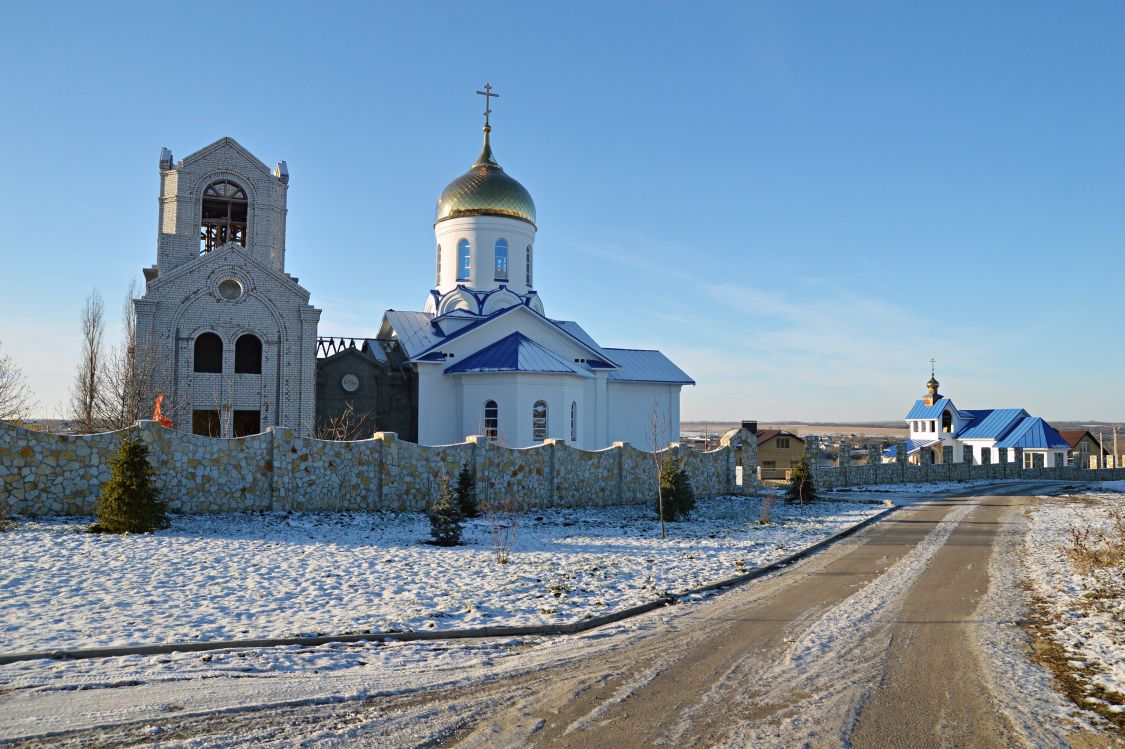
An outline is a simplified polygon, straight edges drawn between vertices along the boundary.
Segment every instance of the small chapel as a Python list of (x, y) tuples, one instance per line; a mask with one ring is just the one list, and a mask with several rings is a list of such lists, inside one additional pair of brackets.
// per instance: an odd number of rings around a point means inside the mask
[(288, 165), (282, 160), (271, 169), (232, 138), (225, 137), (175, 163), (169, 149), (161, 149), (157, 262), (145, 270), (145, 294), (135, 302), (138, 344), (154, 354), (156, 389), (164, 394), (174, 428), (212, 437), (241, 437), (279, 425), (322, 437), (346, 415), (353, 429), (346, 438), (368, 438), (377, 431), (396, 432), (401, 439), (430, 445), (456, 443), (475, 433), (510, 447), (528, 447), (552, 438), (582, 449), (601, 449), (621, 440), (645, 449), (679, 439), (681, 388), (695, 382), (660, 351), (600, 346), (577, 322), (550, 318), (535, 286), (537, 219), (532, 194), (502, 168), (491, 149), (491, 100), (499, 95), (486, 84), (482, 148), (470, 168), (440, 191), (434, 221), (435, 278), (419, 311), (387, 310), (373, 335), (339, 338), (318, 337), (319, 310), (310, 304), (310, 293), (285, 271)]
[[(985, 409), (959, 409), (950, 398), (939, 393), (940, 384), (931, 366), (931, 376), (926, 385), (927, 393), (914, 403), (906, 416), (909, 437), (904, 444), (909, 463), (967, 463), (981, 465), (1016, 462), (1017, 451), (1022, 454), (1022, 468), (1059, 467), (1066, 465), (1069, 445), (1053, 427), (1042, 418), (1032, 416), (1023, 408)], [(884, 460), (896, 460), (899, 446), (895, 445), (883, 453)]]

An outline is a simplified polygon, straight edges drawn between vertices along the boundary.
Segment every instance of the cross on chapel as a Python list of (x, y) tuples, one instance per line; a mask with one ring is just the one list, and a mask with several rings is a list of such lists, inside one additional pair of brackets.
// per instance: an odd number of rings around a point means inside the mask
[(490, 98), (499, 97), (499, 93), (493, 93), (490, 83), (485, 83), (483, 91), (479, 90), (476, 93), (485, 97), (486, 101), (486, 108), (484, 113), (486, 121), (484, 126), (490, 127), (489, 119), (491, 110), (490, 105)]

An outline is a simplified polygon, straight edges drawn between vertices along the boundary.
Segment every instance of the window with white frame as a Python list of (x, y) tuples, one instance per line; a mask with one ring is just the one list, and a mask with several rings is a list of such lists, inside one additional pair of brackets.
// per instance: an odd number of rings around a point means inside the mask
[(494, 255), (494, 280), (508, 280), (508, 243), (506, 239), (501, 238), (496, 241)]
[(457, 281), (466, 281), (470, 279), (471, 265), (471, 247), (470, 242), (466, 239), (462, 239), (458, 241), (457, 264)]
[(483, 422), (484, 430), (484, 436), (490, 440), (495, 440), (498, 436), (498, 427), (499, 423), (498, 416), (498, 405), (494, 400), (485, 401), (484, 408), (484, 418)]
[(532, 246), (528, 245), (526, 248), (526, 284), (529, 289), (532, 287), (533, 279), (533, 255)]
[(532, 422), (533, 440), (540, 441), (547, 439), (548, 427), (548, 407), (545, 401), (539, 400), (534, 403), (532, 415)]

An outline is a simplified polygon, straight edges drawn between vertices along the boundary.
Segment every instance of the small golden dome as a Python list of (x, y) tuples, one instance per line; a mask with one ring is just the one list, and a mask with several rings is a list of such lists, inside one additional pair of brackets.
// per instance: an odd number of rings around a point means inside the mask
[(939, 383), (933, 374), (930, 379), (927, 383), (927, 387), (929, 392), (935, 394), (938, 392)]
[(507, 175), (494, 158), (490, 148), (489, 137), (490, 127), (486, 125), (484, 143), (481, 153), (470, 169), (445, 187), (437, 202), (435, 224), (448, 219), (470, 216), (501, 216), (519, 219), (535, 225), (536, 219), (535, 206), (530, 194), (518, 181)]

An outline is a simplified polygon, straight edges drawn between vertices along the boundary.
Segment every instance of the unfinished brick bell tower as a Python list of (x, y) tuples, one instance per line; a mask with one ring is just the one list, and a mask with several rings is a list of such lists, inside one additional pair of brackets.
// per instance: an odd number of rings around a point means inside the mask
[(146, 294), (136, 301), (138, 366), (152, 366), (156, 393), (164, 393), (164, 410), (177, 430), (212, 436), (234, 437), (257, 433), (271, 426), (288, 426), (307, 434), (313, 424), (317, 327), (321, 311), (309, 305), (310, 294), (285, 272), (286, 199), (290, 174), (282, 160), (272, 170), (233, 139), (225, 137), (175, 163), (168, 148), (162, 149), (159, 163), (160, 185), (156, 265), (145, 269)]

